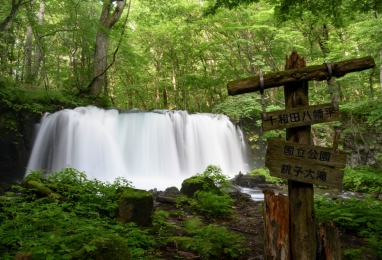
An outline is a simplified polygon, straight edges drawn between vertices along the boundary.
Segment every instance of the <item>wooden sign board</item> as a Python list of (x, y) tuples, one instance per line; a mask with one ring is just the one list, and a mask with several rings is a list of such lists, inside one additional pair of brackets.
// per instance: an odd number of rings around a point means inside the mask
[(335, 109), (332, 103), (327, 103), (329, 104), (324, 104), (311, 106), (301, 107), (284, 110), (275, 111), (266, 113), (266, 119), (262, 113), (261, 115), (262, 119), (262, 125), (263, 131), (267, 131), (272, 130), (293, 127), (303, 126), (340, 120), (339, 108)]
[(301, 182), (333, 187), (341, 189), (344, 173), (343, 168), (345, 167), (347, 154), (343, 151), (336, 151), (330, 148), (321, 147), (274, 139), (268, 139), (268, 145), (265, 165), (270, 171), (270, 175), (273, 176)]

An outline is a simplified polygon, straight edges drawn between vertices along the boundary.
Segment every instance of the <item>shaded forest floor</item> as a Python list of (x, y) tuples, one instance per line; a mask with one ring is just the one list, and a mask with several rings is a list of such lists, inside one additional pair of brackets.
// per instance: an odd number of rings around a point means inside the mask
[[(245, 241), (242, 246), (249, 249), (237, 259), (244, 260), (258, 260), (263, 259), (264, 247), (263, 207), (263, 201), (243, 200), (245, 201), (237, 199), (233, 207), (234, 215), (231, 219), (227, 219), (223, 220), (201, 215), (195, 215), (191, 212), (176, 216), (176, 214), (170, 214), (170, 216), (167, 220), (168, 223), (182, 227), (185, 220), (191, 218), (197, 218), (206, 224), (214, 224), (225, 227), (229, 230), (233, 232), (239, 233), (245, 236)], [(177, 247), (175, 244), (167, 244), (157, 249), (156, 255), (163, 259), (169, 260), (176, 259), (200, 259), (196, 252), (192, 252), (182, 248)], [(355, 234), (346, 233), (340, 232), (340, 237), (342, 249), (343, 251), (347, 249), (357, 249), (362, 248), (365, 244), (364, 239), (359, 237)], [(179, 208), (172, 204), (156, 202), (155, 210), (163, 210), (172, 213), (179, 212)], [(363, 252), (361, 259), (375, 259), (373, 256), (366, 252)], [(221, 259), (233, 259), (227, 256), (227, 257)]]

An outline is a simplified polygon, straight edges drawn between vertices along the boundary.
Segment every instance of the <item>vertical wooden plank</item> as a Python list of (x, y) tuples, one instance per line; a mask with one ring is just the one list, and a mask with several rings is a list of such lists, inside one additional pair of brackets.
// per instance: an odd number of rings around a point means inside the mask
[(283, 195), (284, 194), (275, 195), (273, 190), (264, 190), (264, 208), (263, 212), (264, 230), (264, 260), (287, 260), (291, 259), (290, 256), (289, 217), (289, 203), (288, 197)]
[[(316, 220), (313, 197), (314, 193), (312, 184), (303, 183), (295, 181), (288, 181), (289, 210), (290, 214), (291, 259), (298, 260), (316, 259), (316, 232), (315, 230)], [(284, 89), (285, 101), (285, 108), (287, 109), (309, 105), (308, 98), (308, 81), (291, 85), (285, 85)], [(287, 128), (286, 131), (286, 140), (306, 144), (310, 144), (310, 126), (301, 126), (303, 127)], [(286, 58), (285, 70), (301, 68), (306, 66), (305, 60), (298, 55), (296, 51), (293, 51), (291, 55)]]

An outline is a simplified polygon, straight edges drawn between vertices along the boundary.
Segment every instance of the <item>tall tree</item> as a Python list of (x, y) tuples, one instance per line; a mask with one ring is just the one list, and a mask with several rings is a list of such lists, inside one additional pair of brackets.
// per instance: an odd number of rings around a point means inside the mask
[[(105, 94), (106, 92), (106, 82), (107, 62), (109, 31), (120, 18), (124, 9), (126, 5), (126, 0), (103, 0), (103, 6), (102, 11), (100, 19), (100, 27), (97, 32), (96, 43), (94, 58), (94, 62), (93, 79), (91, 85), (90, 93), (95, 95), (99, 95), (102, 89), (105, 88)], [(111, 11), (114, 6), (114, 12)]]
[[(8, 14), (6, 16), (0, 24), (0, 32), (4, 30), (9, 22), (11, 21), (16, 14), (17, 10), (23, 5), (31, 2), (33, 0), (12, 0), (11, 3), (11, 7)], [(7, 5), (3, 3), (2, 5), (5, 6)]]

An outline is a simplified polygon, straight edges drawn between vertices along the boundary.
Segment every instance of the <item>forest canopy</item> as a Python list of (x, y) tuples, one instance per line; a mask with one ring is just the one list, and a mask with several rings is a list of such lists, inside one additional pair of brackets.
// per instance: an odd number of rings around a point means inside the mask
[[(178, 109), (193, 112), (211, 112), (214, 107), (225, 103), (228, 97), (226, 86), (229, 81), (256, 75), (260, 72), (279, 71), (284, 69), (285, 57), (295, 50), (306, 60), (308, 65), (321, 64), (325, 61), (337, 61), (372, 55), (377, 65), (375, 69), (349, 75), (335, 80), (334, 88), (337, 98), (342, 102), (357, 101), (366, 98), (374, 99), (380, 97), (382, 88), (381, 81), (382, 34), (380, 13), (382, 5), (379, 1), (336, 0), (332, 1), (270, 0), (188, 0), (155, 1), (151, 0), (125, 1), (103, 1), (7, 0), (0, 9), (0, 65), (2, 72), (1, 79), (17, 84), (31, 95), (41, 93), (56, 103), (62, 103), (58, 97), (81, 104), (80, 97), (96, 101), (99, 96), (108, 101), (104, 105), (124, 109), (137, 108), (149, 110), (156, 109)], [(330, 100), (325, 82), (310, 82), (313, 87), (311, 104)], [(265, 92), (267, 106), (284, 105), (282, 87)], [(8, 91), (2, 90), (2, 98), (17, 99)], [(252, 95), (253, 100), (258, 103), (258, 96)]]

